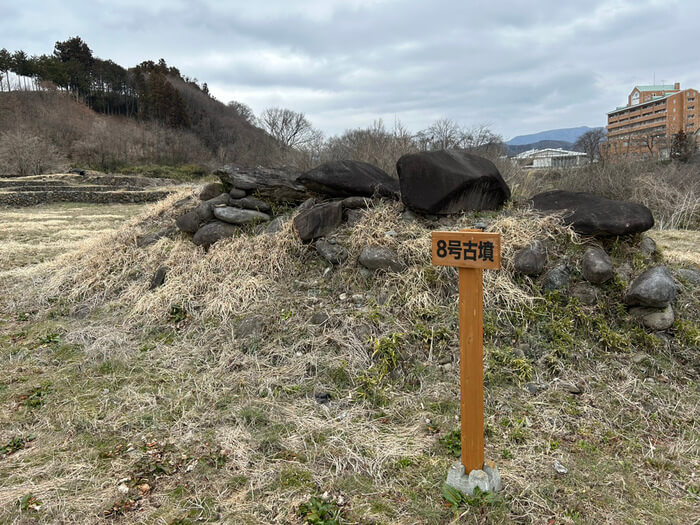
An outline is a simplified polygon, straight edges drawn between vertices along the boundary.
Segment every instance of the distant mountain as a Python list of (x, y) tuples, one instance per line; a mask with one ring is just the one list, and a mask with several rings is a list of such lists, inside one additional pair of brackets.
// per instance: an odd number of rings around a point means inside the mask
[(590, 130), (595, 129), (587, 126), (582, 126), (578, 127), (549, 130), (527, 135), (516, 136), (505, 143), (510, 146), (516, 146), (533, 144), (542, 141), (561, 141), (570, 143), (574, 143), (581, 135)]
[(560, 140), (539, 140), (541, 141), (525, 144), (513, 145), (506, 143), (506, 154), (509, 156), (514, 156), (531, 149), (559, 148), (569, 150), (574, 150), (573, 144), (574, 143)]

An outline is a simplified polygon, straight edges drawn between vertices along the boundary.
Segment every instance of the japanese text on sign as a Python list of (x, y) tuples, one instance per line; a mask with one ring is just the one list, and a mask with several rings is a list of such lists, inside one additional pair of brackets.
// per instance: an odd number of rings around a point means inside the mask
[(456, 232), (432, 232), (432, 263), (438, 265), (479, 268), (489, 268), (493, 269), (500, 268), (500, 234), (470, 231), (460, 231)]

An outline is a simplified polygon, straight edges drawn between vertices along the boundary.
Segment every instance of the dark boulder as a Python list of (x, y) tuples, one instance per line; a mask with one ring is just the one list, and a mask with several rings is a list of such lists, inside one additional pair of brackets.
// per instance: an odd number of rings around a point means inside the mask
[(222, 183), (209, 183), (204, 186), (199, 196), (201, 201), (206, 201), (213, 198), (217, 197), (223, 193), (227, 193)]
[(297, 181), (299, 174), (287, 170), (258, 167), (254, 168), (238, 168), (230, 166), (225, 166), (215, 172), (225, 185), (248, 192), (265, 199), (274, 201), (295, 203), (304, 201), (308, 196), (306, 188)]
[(646, 206), (628, 201), (615, 201), (584, 192), (573, 192), (557, 190), (536, 194), (531, 201), (534, 208), (539, 211), (551, 213), (562, 212), (565, 223), (573, 226), (574, 230), (580, 234), (602, 236), (612, 236), (632, 234), (646, 231), (654, 225), (654, 220), (650, 210)]
[(327, 235), (336, 229), (343, 222), (343, 209), (340, 201), (318, 204), (300, 213), (294, 218), (293, 225), (299, 236), (303, 242), (309, 242), (315, 239)]
[(456, 150), (441, 150), (404, 155), (397, 161), (397, 170), (400, 182), (401, 198), (405, 205), (412, 210), (430, 214), (449, 214), (472, 210), (487, 210), (499, 208), (510, 196), (510, 190), (494, 164), (483, 157)]
[(344, 197), (361, 196), (370, 197), (376, 194), (385, 197), (398, 198), (399, 190), (398, 181), (376, 166), (364, 162), (348, 160), (340, 160), (327, 162), (316, 167), (300, 176), (298, 180), (311, 191), (333, 197)]
[(198, 230), (202, 220), (198, 213), (194, 209), (176, 218), (176, 224), (179, 229), (184, 232), (189, 233), (194, 233)]
[(192, 240), (195, 245), (202, 246), (206, 249), (219, 240), (233, 236), (239, 229), (233, 225), (217, 221), (209, 223), (201, 227), (195, 234)]

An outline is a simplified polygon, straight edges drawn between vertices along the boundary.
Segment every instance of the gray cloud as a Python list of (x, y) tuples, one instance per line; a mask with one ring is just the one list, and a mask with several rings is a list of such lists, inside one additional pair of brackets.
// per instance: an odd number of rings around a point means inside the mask
[(62, 3), (30, 1), (0, 8), (0, 46), (37, 53), (49, 52), (55, 41), (79, 34), (97, 54), (129, 67), (145, 59), (164, 58), (187, 75), (207, 82), (213, 93), (224, 102), (234, 99), (250, 104), (256, 112), (275, 104), (305, 112), (316, 126), (331, 134), (350, 127), (367, 126), (378, 117), (390, 124), (397, 118), (416, 131), (437, 118), (450, 117), (468, 126), (485, 122), (507, 137), (549, 128), (604, 124), (606, 112), (622, 102), (635, 83), (650, 83), (655, 73), (657, 81), (681, 81), (685, 87), (700, 87), (700, 68), (695, 47), (684, 43), (694, 36), (700, 5), (678, 0), (591, 0), (585, 4), (550, 0), (489, 2), (436, 0), (432, 2), (387, 0), (268, 0), (264, 2), (176, 1), (171, 0), (91, 2), (74, 0)]

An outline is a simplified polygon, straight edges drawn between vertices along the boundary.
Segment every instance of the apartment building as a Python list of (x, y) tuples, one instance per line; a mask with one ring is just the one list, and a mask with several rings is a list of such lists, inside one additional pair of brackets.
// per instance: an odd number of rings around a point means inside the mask
[(680, 82), (672, 85), (658, 85), (636, 86), (629, 95), (627, 105), (619, 107), (608, 113), (607, 142), (601, 145), (601, 155), (608, 157), (628, 156), (666, 159), (670, 157), (670, 150), (674, 135), (681, 131), (698, 140), (700, 136), (700, 117), (698, 91), (691, 89), (680, 90)]

